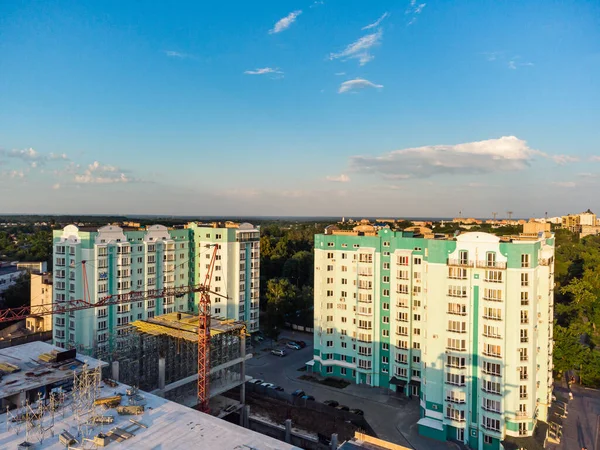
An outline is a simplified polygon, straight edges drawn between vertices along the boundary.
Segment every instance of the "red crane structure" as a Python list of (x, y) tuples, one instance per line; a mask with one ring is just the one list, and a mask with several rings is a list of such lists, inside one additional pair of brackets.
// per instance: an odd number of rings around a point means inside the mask
[(96, 303), (91, 302), (88, 289), (85, 261), (82, 261), (82, 273), (84, 282), (83, 291), (83, 299), (78, 299), (33, 306), (25, 306), (0, 310), (0, 323), (22, 320), (31, 315), (43, 316), (57, 314), (62, 314), (85, 309), (127, 304), (150, 299), (164, 298), (170, 296), (181, 296), (192, 293), (200, 293), (198, 308), (199, 315), (198, 336), (198, 410), (209, 413), (210, 346), (210, 335), (211, 305), (210, 294), (226, 298), (228, 297), (210, 290), (217, 252), (219, 248), (218, 244), (206, 244), (207, 248), (214, 247), (206, 275), (203, 284), (139, 291), (134, 291), (124, 294), (109, 295), (100, 299)]

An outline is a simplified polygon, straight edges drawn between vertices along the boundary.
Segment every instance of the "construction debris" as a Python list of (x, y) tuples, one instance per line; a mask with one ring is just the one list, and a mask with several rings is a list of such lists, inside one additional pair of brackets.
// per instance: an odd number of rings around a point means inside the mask
[(97, 406), (104, 406), (107, 408), (113, 408), (121, 404), (122, 397), (121, 395), (117, 395), (115, 396), (114, 396), (99, 398), (94, 401), (94, 405)]
[(119, 406), (115, 409), (119, 415), (138, 415), (143, 414), (144, 410), (144, 406), (136, 405), (129, 405), (127, 406)]

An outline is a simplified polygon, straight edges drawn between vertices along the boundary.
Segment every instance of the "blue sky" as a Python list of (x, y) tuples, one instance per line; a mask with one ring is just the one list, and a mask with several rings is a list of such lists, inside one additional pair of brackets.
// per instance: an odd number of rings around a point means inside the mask
[(8, 1), (0, 3), (0, 213), (97, 213), (202, 215), (455, 216), (460, 209), (465, 215), (490, 216), (492, 211), (514, 211), (519, 217), (600, 209), (600, 2), (594, 1), (361, 1), (180, 2)]

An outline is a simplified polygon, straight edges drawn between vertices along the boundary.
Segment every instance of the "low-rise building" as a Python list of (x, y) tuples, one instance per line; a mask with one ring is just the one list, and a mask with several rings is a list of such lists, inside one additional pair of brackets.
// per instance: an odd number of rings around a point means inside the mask
[[(47, 305), (49, 308), (53, 301), (53, 282), (52, 273), (45, 272), (40, 274), (31, 273), (31, 289), (30, 304), (33, 311)], [(52, 322), (53, 318), (51, 314), (41, 315), (31, 314), (26, 320), (26, 328), (33, 332), (43, 332), (52, 330)]]
[(19, 277), (25, 273), (25, 271), (20, 269), (15, 265), (5, 265), (0, 267), (0, 298), (2, 298), (4, 292), (11, 286), (15, 284)]

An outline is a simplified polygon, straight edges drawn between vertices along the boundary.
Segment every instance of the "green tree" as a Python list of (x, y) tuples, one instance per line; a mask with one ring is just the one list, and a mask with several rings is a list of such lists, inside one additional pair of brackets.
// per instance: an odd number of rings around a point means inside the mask
[(30, 303), (31, 291), (31, 278), (29, 273), (25, 273), (18, 278), (14, 284), (7, 288), (4, 292), (3, 306), (6, 308), (15, 308), (28, 305)]

